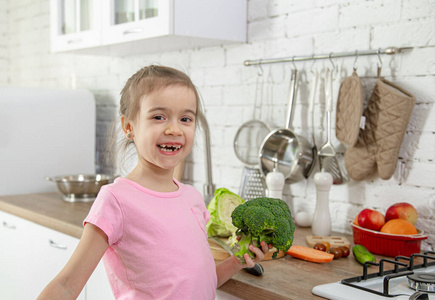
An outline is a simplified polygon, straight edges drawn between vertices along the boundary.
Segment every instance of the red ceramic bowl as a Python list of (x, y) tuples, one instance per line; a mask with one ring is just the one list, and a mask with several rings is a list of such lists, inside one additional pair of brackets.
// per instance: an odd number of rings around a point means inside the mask
[(424, 235), (422, 230), (417, 229), (418, 233), (413, 235), (401, 235), (384, 233), (363, 228), (352, 223), (351, 224), (353, 232), (354, 243), (365, 246), (371, 253), (385, 256), (394, 257), (399, 255), (408, 256), (412, 254), (420, 252), (421, 242), (422, 240), (427, 239), (427, 235)]

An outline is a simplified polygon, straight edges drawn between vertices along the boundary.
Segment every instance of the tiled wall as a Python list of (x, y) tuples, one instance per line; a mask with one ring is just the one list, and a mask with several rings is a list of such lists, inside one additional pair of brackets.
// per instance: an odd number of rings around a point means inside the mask
[[(426, 249), (435, 248), (435, 114), (433, 110), (435, 90), (435, 0), (404, 0), (354, 1), (340, 0), (314, 1), (248, 0), (248, 43), (135, 56), (115, 57), (66, 54), (50, 54), (49, 49), (49, 0), (0, 0), (0, 5), (7, 8), (0, 10), (0, 83), (19, 86), (73, 88), (91, 89), (97, 100), (97, 155), (98, 171), (110, 171), (108, 163), (103, 157), (103, 144), (117, 106), (119, 92), (130, 75), (145, 64), (156, 63), (173, 66), (186, 71), (197, 85), (202, 96), (211, 130), (212, 150), (213, 180), (217, 187), (226, 187), (238, 193), (243, 167), (233, 152), (233, 139), (240, 125), (252, 118), (258, 68), (243, 66), (243, 60), (330, 53), (391, 47), (413, 47), (396, 56), (382, 56), (382, 75), (415, 95), (417, 102), (400, 153), (400, 168), (390, 180), (373, 179), (360, 182), (351, 181), (331, 188), (330, 201), (333, 230), (350, 233), (349, 221), (363, 208), (368, 207), (384, 212), (392, 203), (405, 201), (411, 202), (418, 210), (420, 216), (417, 226), (429, 233), (429, 239), (423, 244)], [(292, 63), (263, 65), (262, 120), (281, 127), (284, 123)], [(295, 63), (301, 76), (293, 124), (294, 131), (309, 138), (310, 131), (307, 113), (312, 78), (310, 70), (331, 67), (329, 60)], [(285, 186), (285, 196), (294, 213), (303, 210), (313, 213), (316, 202), (316, 190), (311, 176), (308, 180)], [(185, 179), (201, 190), (205, 179), (203, 138), (199, 134), (195, 151), (186, 166)], [(376, 56), (360, 56), (356, 62), (357, 70), (365, 85), (365, 98), (369, 97), (375, 81), (378, 60)], [(322, 92), (315, 105), (315, 135), (318, 146), (322, 145), (326, 137)], [(332, 61), (339, 70), (334, 82), (335, 102), (341, 80), (352, 73), (355, 58), (342, 58)], [(338, 149), (341, 162), (344, 149), (334, 136), (333, 143)]]

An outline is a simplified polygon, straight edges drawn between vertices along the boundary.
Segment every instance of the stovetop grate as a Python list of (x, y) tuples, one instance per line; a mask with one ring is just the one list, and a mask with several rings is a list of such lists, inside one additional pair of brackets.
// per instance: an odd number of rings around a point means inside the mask
[[(368, 261), (363, 266), (363, 275), (344, 279), (340, 282), (343, 284), (385, 297), (394, 297), (401, 296), (398, 294), (389, 294), (389, 284), (390, 280), (396, 278), (414, 274), (413, 270), (435, 266), (435, 256), (430, 256), (429, 254), (435, 255), (434, 251), (428, 251), (423, 254), (412, 254), (410, 257), (400, 256), (395, 257), (394, 261), (387, 259), (381, 259), (379, 263)], [(383, 288), (382, 292), (355, 284), (355, 283), (365, 281), (374, 278), (382, 277), (385, 276), (383, 280)], [(368, 274), (368, 267), (372, 265), (378, 266), (378, 272)], [(390, 263), (394, 264), (394, 269), (384, 271), (384, 263)], [(423, 258), (423, 264), (416, 264), (414, 259), (418, 257)], [(398, 261), (400, 260), (404, 260), (408, 261), (408, 264)], [(434, 260), (430, 262), (427, 260)]]

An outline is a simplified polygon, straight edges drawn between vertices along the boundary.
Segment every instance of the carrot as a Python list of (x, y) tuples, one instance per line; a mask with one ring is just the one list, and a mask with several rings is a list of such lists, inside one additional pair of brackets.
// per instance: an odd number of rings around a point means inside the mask
[(328, 253), (308, 247), (294, 245), (290, 247), (290, 249), (285, 253), (293, 257), (304, 260), (312, 262), (320, 263), (324, 263), (329, 262), (333, 260), (334, 256), (333, 254)]

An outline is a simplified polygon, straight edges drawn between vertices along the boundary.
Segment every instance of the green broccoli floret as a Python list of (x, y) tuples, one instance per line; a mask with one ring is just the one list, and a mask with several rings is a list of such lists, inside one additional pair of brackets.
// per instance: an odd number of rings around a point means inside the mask
[(238, 228), (236, 234), (241, 237), (239, 241), (232, 245), (232, 251), (238, 260), (243, 264), (245, 263), (244, 254), (248, 253), (253, 259), (255, 255), (248, 248), (251, 243), (260, 248), (260, 242), (264, 240), (268, 244), (273, 244), (276, 250), (271, 258), (275, 259), (279, 250), (286, 252), (290, 247), (293, 241), (295, 226), (293, 222), (290, 210), (286, 202), (282, 200), (273, 198), (262, 197), (250, 200), (236, 207), (231, 215), (233, 225)]

